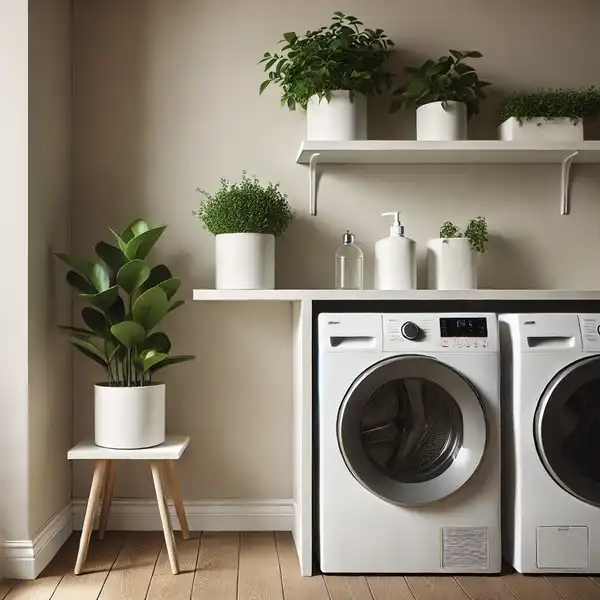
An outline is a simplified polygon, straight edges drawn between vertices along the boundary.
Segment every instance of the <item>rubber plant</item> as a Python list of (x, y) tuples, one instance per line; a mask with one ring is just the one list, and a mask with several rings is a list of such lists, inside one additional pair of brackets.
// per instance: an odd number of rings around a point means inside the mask
[(156, 372), (168, 366), (192, 360), (194, 356), (186, 355), (174, 356), (170, 354), (171, 343), (167, 334), (156, 330), (166, 315), (184, 304), (184, 300), (173, 300), (182, 282), (163, 263), (150, 267), (146, 259), (151, 249), (164, 232), (166, 226), (151, 228), (143, 219), (137, 219), (119, 233), (112, 230), (117, 246), (101, 241), (94, 247), (99, 260), (89, 261), (61, 253), (55, 255), (70, 268), (65, 278), (86, 304), (80, 313), (85, 327), (59, 326), (70, 334), (72, 344), (79, 352), (105, 369), (111, 386), (120, 387), (148, 386)]
[(440, 238), (465, 238), (469, 239), (471, 248), (477, 252), (483, 254), (487, 249), (489, 240), (487, 223), (484, 217), (480, 216), (470, 220), (464, 231), (459, 227), (450, 221), (446, 221), (440, 228)]

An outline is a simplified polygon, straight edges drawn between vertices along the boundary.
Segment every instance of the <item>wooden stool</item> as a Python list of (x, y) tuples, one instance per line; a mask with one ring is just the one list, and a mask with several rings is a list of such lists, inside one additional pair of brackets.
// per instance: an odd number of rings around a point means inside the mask
[(82, 573), (85, 564), (95, 516), (100, 500), (101, 491), (103, 490), (102, 508), (99, 523), (99, 538), (103, 539), (108, 521), (116, 477), (116, 461), (125, 460), (149, 460), (163, 530), (171, 568), (174, 575), (180, 573), (175, 542), (165, 495), (165, 488), (163, 480), (163, 468), (164, 468), (180, 525), (183, 539), (188, 539), (190, 534), (182, 500), (174, 462), (181, 457), (189, 442), (189, 437), (175, 437), (169, 436), (162, 445), (146, 449), (122, 450), (99, 447), (92, 442), (80, 442), (68, 452), (67, 459), (72, 460), (94, 460), (96, 463), (84, 520), (78, 554), (74, 572), (77, 576)]

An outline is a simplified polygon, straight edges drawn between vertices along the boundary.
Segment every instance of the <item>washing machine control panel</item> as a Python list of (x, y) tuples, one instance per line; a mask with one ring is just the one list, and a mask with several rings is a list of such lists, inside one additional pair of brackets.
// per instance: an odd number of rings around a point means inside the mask
[(433, 351), (498, 352), (497, 320), (495, 315), (476, 313), (471, 314), (383, 314), (383, 349), (387, 351)]

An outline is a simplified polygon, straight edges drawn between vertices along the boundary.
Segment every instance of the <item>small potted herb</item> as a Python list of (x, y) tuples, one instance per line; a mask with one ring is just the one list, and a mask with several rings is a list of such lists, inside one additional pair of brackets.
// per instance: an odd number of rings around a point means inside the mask
[(225, 179), (221, 179), (221, 188), (213, 194), (197, 189), (204, 196), (198, 211), (194, 213), (201, 221), (206, 229), (216, 236), (216, 289), (273, 289), (275, 285), (275, 238), (287, 230), (295, 216), (287, 200), (287, 196), (280, 191), (279, 183), (262, 185), (256, 177), (250, 177), (243, 171), (241, 182), (232, 183)]
[(576, 142), (584, 140), (583, 120), (589, 118), (596, 118), (600, 113), (600, 89), (591, 87), (583, 90), (567, 89), (543, 89), (530, 93), (514, 94), (504, 101), (500, 110), (500, 139), (504, 141), (555, 141)]
[(366, 97), (380, 92), (391, 87), (392, 75), (383, 68), (391, 54), (394, 44), (381, 29), (364, 28), (362, 21), (352, 16), (347, 16), (341, 12), (334, 12), (331, 24), (301, 35), (291, 32), (283, 34), (281, 53), (265, 53), (260, 62), (264, 64), (268, 77), (260, 86), (260, 94), (271, 84), (278, 85), (282, 90), (281, 103), (292, 111), (298, 106), (307, 110), (307, 139), (337, 141), (366, 139), (367, 133)]
[(428, 141), (447, 141), (467, 139), (467, 120), (478, 113), (480, 102), (486, 98), (483, 88), (491, 84), (480, 80), (474, 68), (463, 61), (466, 59), (481, 58), (482, 54), (477, 51), (465, 51), (449, 50), (450, 55), (440, 57), (437, 61), (428, 60), (419, 67), (409, 67), (404, 70), (411, 76), (405, 85), (394, 91), (394, 98), (389, 111), (416, 108), (417, 140)]
[(163, 263), (150, 268), (146, 257), (165, 230), (165, 226), (151, 228), (144, 220), (138, 219), (118, 234), (111, 230), (118, 245), (113, 245), (101, 241), (94, 247), (99, 260), (89, 261), (57, 253), (58, 258), (70, 267), (65, 278), (87, 305), (81, 312), (84, 327), (62, 326), (70, 333), (72, 345), (86, 357), (101, 366), (106, 372), (106, 382), (95, 384), (95, 443), (100, 446), (121, 449), (135, 449), (159, 445), (165, 441), (165, 384), (156, 381), (155, 376), (164, 367), (191, 360), (193, 356), (170, 356), (171, 343), (167, 335), (156, 329), (168, 313), (183, 305), (185, 301), (173, 299), (181, 283)]
[(488, 232), (487, 223), (484, 217), (480, 216), (469, 221), (467, 227), (463, 230), (450, 221), (445, 222), (440, 229), (440, 237), (428, 241), (427, 254), (429, 286), (433, 289), (476, 289), (479, 255), (484, 253), (488, 246)]

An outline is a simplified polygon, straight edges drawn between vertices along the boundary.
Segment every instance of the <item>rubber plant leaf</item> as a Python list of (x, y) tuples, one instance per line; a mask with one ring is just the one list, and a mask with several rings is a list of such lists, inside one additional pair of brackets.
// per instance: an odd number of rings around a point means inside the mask
[(162, 332), (155, 332), (146, 338), (144, 342), (139, 345), (139, 350), (154, 350), (163, 353), (168, 354), (171, 349), (171, 344), (170, 340), (166, 334)]
[(167, 312), (169, 313), (175, 310), (185, 304), (185, 301), (183, 300), (177, 300), (170, 305)]
[(162, 361), (157, 365), (151, 369), (153, 373), (165, 367), (181, 363), (190, 361), (195, 359), (195, 356), (189, 355), (180, 355), (176, 356), (170, 356)]
[(135, 259), (123, 265), (117, 274), (117, 284), (125, 290), (130, 296), (137, 289), (143, 285), (150, 275), (150, 268), (143, 260)]
[(129, 260), (138, 259), (144, 259), (158, 240), (166, 228), (166, 226), (161, 226), (144, 232), (130, 240), (127, 244), (124, 252)]
[(116, 300), (112, 306), (106, 311), (106, 316), (108, 321), (110, 325), (113, 325), (124, 320), (126, 312), (124, 301), (119, 295)]
[(104, 291), (96, 294), (81, 294), (81, 297), (88, 301), (91, 305), (105, 313), (108, 311), (115, 302), (119, 296), (118, 291), (118, 286), (114, 286)]
[(146, 338), (146, 330), (139, 324), (133, 321), (123, 321), (112, 326), (110, 330), (113, 336), (125, 347), (130, 350), (132, 347), (142, 343)]
[(103, 241), (100, 241), (95, 247), (96, 254), (115, 274), (128, 261), (121, 249), (114, 246)]
[(133, 320), (149, 331), (157, 325), (164, 317), (168, 311), (169, 305), (166, 294), (160, 287), (154, 287), (140, 295), (134, 303), (132, 312)]
[(172, 278), (171, 271), (163, 264), (159, 264), (152, 268), (150, 272), (150, 275), (146, 281), (141, 288), (142, 292), (152, 288), (167, 280)]
[(71, 270), (67, 272), (66, 279), (68, 283), (80, 293), (87, 294), (95, 294), (96, 292), (94, 287), (86, 278), (75, 271)]
[(80, 351), (86, 356), (99, 364), (103, 366), (107, 365), (106, 359), (104, 355), (95, 345), (88, 341), (77, 338), (71, 338), (71, 343)]
[(119, 247), (124, 254), (127, 246), (127, 241), (124, 240), (121, 236), (121, 235), (116, 232), (111, 228), (109, 228), (111, 232), (117, 241)]
[(89, 307), (84, 307), (81, 312), (83, 320), (88, 327), (96, 334), (104, 338), (109, 337), (109, 331), (104, 314), (96, 309)]
[(140, 358), (142, 368), (141, 370), (145, 373), (151, 369), (156, 367), (156, 366), (168, 358), (168, 354), (155, 351), (157, 350), (147, 350), (142, 353), (139, 358)]
[(58, 325), (59, 329), (70, 333), (71, 335), (80, 339), (90, 339), (96, 337), (100, 337), (96, 332), (87, 329), (70, 326)]
[(58, 253), (56, 256), (89, 281), (94, 287), (96, 291), (101, 292), (107, 290), (110, 286), (110, 276), (104, 265), (100, 263), (95, 263), (77, 258), (71, 257), (63, 253)]
[(149, 230), (150, 228), (148, 224), (142, 219), (138, 218), (129, 225), (122, 231), (120, 235), (123, 240), (127, 242), (131, 241), (135, 237)]
[(179, 288), (181, 283), (181, 280), (177, 278), (172, 278), (167, 280), (160, 283), (159, 285), (167, 295), (167, 299), (170, 300), (175, 295)]

